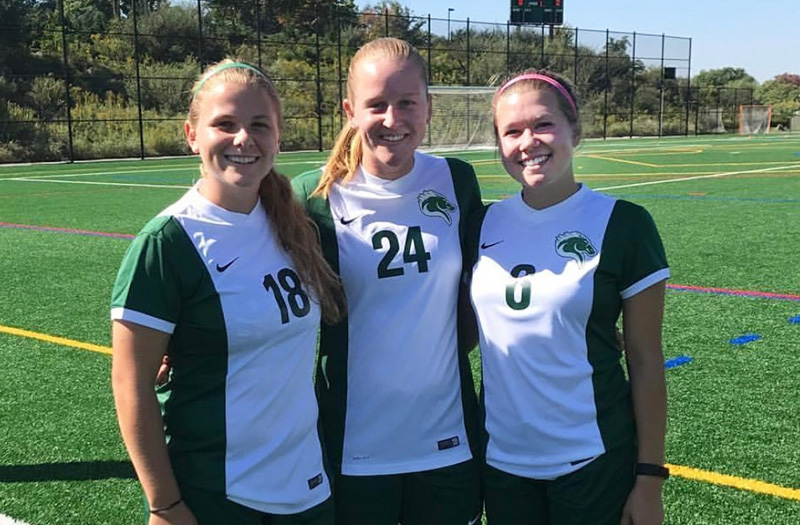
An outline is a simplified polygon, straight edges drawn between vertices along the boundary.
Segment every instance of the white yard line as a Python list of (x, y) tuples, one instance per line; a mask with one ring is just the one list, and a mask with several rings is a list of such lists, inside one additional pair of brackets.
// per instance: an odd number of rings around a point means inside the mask
[(154, 172), (189, 171), (191, 170), (199, 172), (197, 166), (189, 167), (164, 168), (152, 169), (120, 170), (113, 171), (93, 172), (50, 173), (39, 175), (35, 174), (31, 175), (21, 175), (17, 177), (5, 178), (7, 177), (0, 178), (0, 180), (26, 180), (56, 178), (112, 175), (123, 174), (132, 174)]
[[(34, 172), (27, 174), (21, 174), (16, 177), (0, 177), (0, 181), (5, 180), (38, 179), (91, 176), (99, 176), (125, 174), (133, 174), (154, 172), (193, 171), (198, 171), (199, 159), (198, 164), (186, 167), (168, 167), (141, 169), (135, 169), (108, 171), (80, 171), (65, 173), (52, 173), (52, 169), (45, 172)], [(324, 163), (320, 161), (295, 161), (291, 162), (282, 162), (279, 166), (302, 165), (313, 165), (320, 166)], [(4, 175), (1, 170), (0, 175)]]
[[(660, 180), (636, 183), (600, 188), (593, 188), (594, 191), (604, 191), (634, 187), (679, 182), (702, 179), (717, 178), (734, 175), (775, 171), (792, 168), (800, 168), (800, 162), (787, 165), (751, 170), (745, 170), (687, 177), (671, 179), (664, 179)], [(485, 202), (497, 202), (502, 199), (485, 199)]]
[(800, 167), (800, 163), (794, 163), (788, 165), (750, 170), (745, 170), (735, 171), (706, 175), (651, 181), (599, 188), (594, 188), (595, 191), (604, 191), (634, 187), (679, 182), (702, 179), (717, 178), (734, 175), (775, 171), (784, 169)]
[(30, 525), (26, 522), (16, 520), (6, 515), (0, 514), (0, 525)]
[(134, 183), (122, 183), (108, 182), (86, 181), (64, 180), (35, 178), (13, 178), (8, 180), (43, 183), (53, 183), (76, 184), (108, 186), (136, 187), (157, 188), (184, 189), (188, 189), (192, 186), (182, 185), (150, 184)]

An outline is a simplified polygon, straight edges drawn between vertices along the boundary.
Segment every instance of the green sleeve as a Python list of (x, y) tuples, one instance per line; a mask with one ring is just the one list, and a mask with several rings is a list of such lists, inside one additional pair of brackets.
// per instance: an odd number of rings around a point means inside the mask
[(298, 175), (291, 180), (291, 183), (296, 199), (306, 207), (310, 196), (316, 188), (322, 175), (322, 169), (316, 169)]
[(615, 275), (620, 291), (625, 289), (658, 271), (669, 267), (662, 241), (652, 217), (643, 207), (621, 199), (616, 203), (609, 222), (603, 249), (603, 256), (600, 263), (605, 270)]
[(186, 236), (182, 229), (169, 217), (161, 217), (151, 220), (129, 246), (121, 264), (112, 292), (112, 308), (121, 308), (138, 312), (173, 324), (177, 323), (181, 308), (180, 280), (175, 270), (174, 236)]

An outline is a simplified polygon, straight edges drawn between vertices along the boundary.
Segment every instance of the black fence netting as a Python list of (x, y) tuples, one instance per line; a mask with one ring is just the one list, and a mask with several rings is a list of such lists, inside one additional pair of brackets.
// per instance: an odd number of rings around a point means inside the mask
[(432, 86), (491, 86), (507, 73), (528, 68), (546, 68), (574, 79), (582, 104), (585, 137), (681, 135), (735, 131), (738, 105), (753, 103), (751, 89), (697, 89), (691, 86), (691, 38), (546, 26), (519, 26), (414, 16), (398, 5), (380, 12), (358, 12), (350, 0), (17, 0), (0, 10), (0, 163), (182, 155), (188, 153), (182, 130), (193, 81), (206, 66), (230, 55), (259, 65), (274, 79), (284, 104), (285, 126), (282, 143), (283, 150), (330, 149), (342, 124), (341, 101), (346, 95), (346, 76), (350, 58), (363, 43), (380, 36), (395, 36), (412, 42), (427, 60)]

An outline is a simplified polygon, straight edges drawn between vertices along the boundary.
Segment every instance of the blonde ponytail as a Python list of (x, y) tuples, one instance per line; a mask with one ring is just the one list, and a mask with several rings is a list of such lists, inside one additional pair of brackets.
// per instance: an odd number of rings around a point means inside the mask
[(346, 182), (355, 172), (361, 162), (362, 154), (362, 143), (358, 130), (354, 127), (347, 125), (340, 131), (317, 187), (311, 195), (327, 198), (333, 184), (337, 181)]

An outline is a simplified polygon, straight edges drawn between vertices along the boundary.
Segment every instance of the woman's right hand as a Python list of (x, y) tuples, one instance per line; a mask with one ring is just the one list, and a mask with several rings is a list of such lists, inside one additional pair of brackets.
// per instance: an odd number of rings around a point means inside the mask
[(155, 514), (151, 514), (147, 525), (197, 525), (197, 521), (191, 511), (185, 503), (181, 501), (178, 505), (168, 510), (162, 511)]

